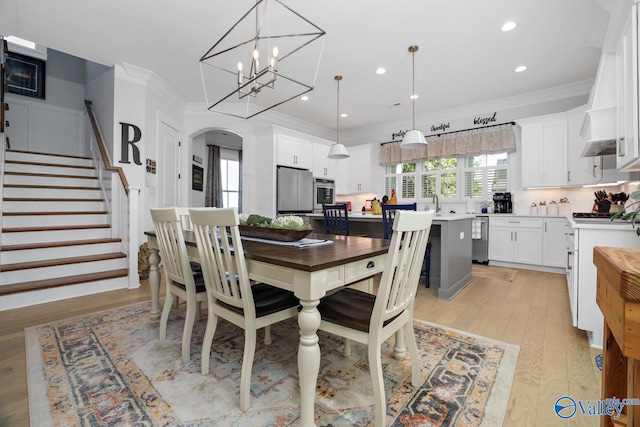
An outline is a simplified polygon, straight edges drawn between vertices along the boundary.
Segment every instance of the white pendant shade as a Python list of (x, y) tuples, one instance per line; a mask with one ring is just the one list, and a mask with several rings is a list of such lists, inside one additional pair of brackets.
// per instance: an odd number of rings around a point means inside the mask
[(421, 130), (411, 130), (406, 132), (400, 146), (404, 149), (417, 149), (422, 148), (427, 146), (427, 142)]
[(332, 145), (329, 154), (326, 156), (331, 159), (344, 159), (349, 158), (349, 155), (344, 145), (339, 143), (337, 143)]

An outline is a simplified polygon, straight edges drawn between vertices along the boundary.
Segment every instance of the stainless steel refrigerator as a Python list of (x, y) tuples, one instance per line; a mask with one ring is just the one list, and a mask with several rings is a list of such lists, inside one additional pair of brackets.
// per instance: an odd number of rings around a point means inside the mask
[(313, 175), (311, 171), (279, 166), (277, 169), (277, 214), (300, 214), (313, 212)]

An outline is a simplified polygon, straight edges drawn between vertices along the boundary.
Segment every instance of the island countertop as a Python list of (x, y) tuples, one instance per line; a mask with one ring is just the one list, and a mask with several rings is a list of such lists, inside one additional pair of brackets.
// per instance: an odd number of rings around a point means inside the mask
[[(359, 212), (349, 212), (348, 215), (349, 221), (353, 221), (374, 222), (382, 221), (382, 214), (373, 214), (368, 212), (363, 214)], [(472, 219), (476, 217), (476, 214), (453, 214), (446, 213), (442, 214), (436, 214), (433, 219), (433, 221), (454, 221), (468, 219)], [(309, 219), (320, 219), (324, 220), (324, 217), (322, 213), (306, 214)]]

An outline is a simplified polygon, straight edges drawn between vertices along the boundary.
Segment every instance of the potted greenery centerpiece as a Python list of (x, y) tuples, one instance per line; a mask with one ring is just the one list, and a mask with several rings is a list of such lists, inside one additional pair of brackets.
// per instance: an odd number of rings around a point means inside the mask
[(628, 205), (620, 212), (616, 213), (612, 216), (612, 220), (616, 219), (620, 219), (631, 222), (632, 226), (636, 228), (636, 234), (640, 237), (640, 225), (638, 224), (640, 212), (640, 191), (635, 191), (630, 194), (630, 197), (634, 199), (634, 202)]

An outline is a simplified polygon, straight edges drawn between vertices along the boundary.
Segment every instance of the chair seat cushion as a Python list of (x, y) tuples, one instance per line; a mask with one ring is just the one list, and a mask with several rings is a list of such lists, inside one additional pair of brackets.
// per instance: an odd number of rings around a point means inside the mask
[(375, 301), (375, 295), (350, 288), (345, 288), (322, 299), (321, 300), (318, 309), (323, 320), (364, 332), (369, 332), (370, 321)]
[[(251, 286), (256, 312), (256, 317), (260, 317), (289, 308), (295, 307), (299, 305), (299, 300), (292, 292), (280, 289), (264, 283), (257, 283)], [(219, 304), (237, 313), (242, 314), (243, 312), (242, 308), (234, 306), (218, 301)]]
[[(197, 293), (206, 292), (206, 288), (203, 275), (201, 271), (194, 273), (194, 279), (196, 290)], [(172, 283), (176, 286), (186, 291), (186, 287), (182, 284), (178, 282), (174, 281)]]

